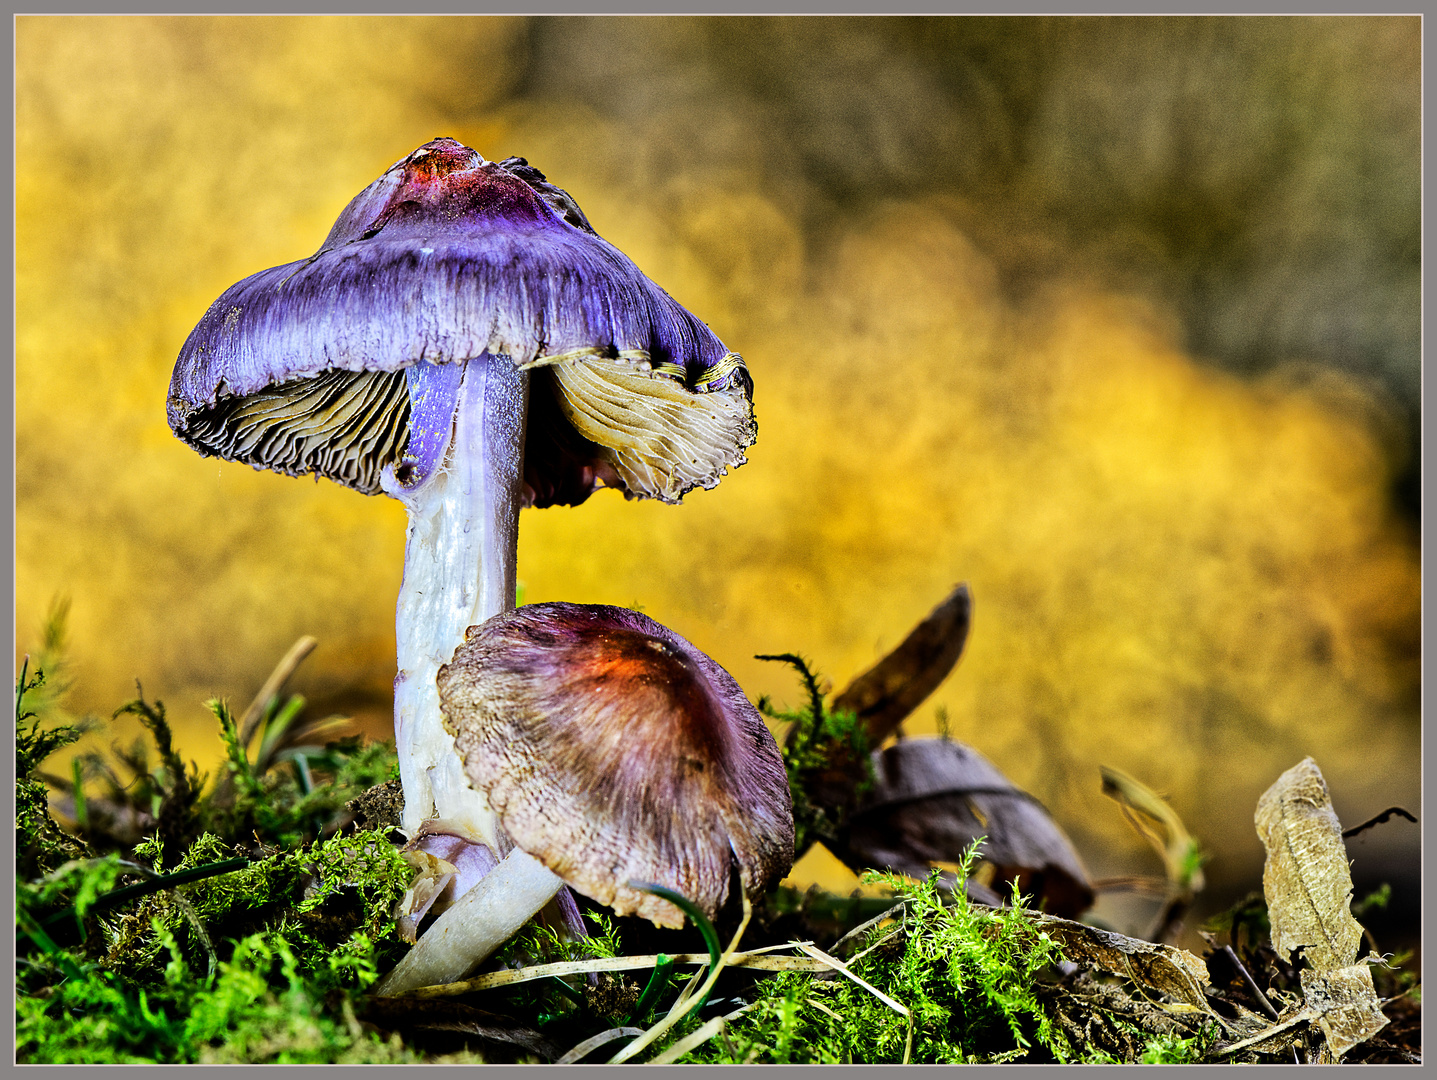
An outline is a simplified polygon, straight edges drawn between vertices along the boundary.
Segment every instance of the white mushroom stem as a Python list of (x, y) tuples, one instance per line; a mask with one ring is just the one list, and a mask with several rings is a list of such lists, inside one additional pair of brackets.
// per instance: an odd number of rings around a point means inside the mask
[(527, 853), (515, 848), (473, 888), (441, 914), (405, 957), (374, 989), (377, 996), (401, 995), (419, 987), (448, 983), (462, 979), (513, 935), (552, 899), (562, 885), (561, 879)]
[(467, 784), (452, 736), (443, 728), (435, 679), (440, 666), (449, 662), (469, 627), (514, 607), (522, 461), (528, 398), (528, 372), (519, 370), (508, 357), (485, 355), (465, 361), (448, 446), (437, 469), (410, 489), (399, 483), (390, 467), (385, 470), (383, 490), (405, 503), (409, 516), (404, 571), (396, 615), (398, 673), (395, 682), (395, 732), (404, 797), (403, 828), (413, 836), (423, 822), (439, 816), (497, 850), (496, 821), (484, 798)]

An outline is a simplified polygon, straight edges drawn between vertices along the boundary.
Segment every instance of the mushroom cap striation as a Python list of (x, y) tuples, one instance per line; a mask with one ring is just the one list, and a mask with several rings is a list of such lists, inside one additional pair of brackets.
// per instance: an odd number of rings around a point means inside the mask
[(495, 354), (549, 372), (533, 389), (525, 474), (529, 500), (537, 505), (581, 502), (601, 481), (635, 495), (675, 501), (695, 486), (713, 487), (728, 468), (739, 466), (756, 435), (748, 371), (709, 328), (644, 275), (627, 256), (596, 234), (573, 199), (520, 157), (493, 162), (451, 138), (422, 145), (349, 202), (316, 255), (254, 274), (224, 291), (188, 336), (175, 366), (166, 404), (174, 433), (201, 452), (292, 475), (316, 473), (366, 493), (377, 493), (385, 465), (400, 466), (410, 443), (411, 369)]
[(442, 711), (472, 786), (484, 794), (512, 841), (575, 889), (623, 915), (636, 914), (663, 926), (680, 927), (684, 918), (675, 905), (629, 886), (629, 881), (658, 883), (681, 892), (712, 917), (726, 900), (735, 863), (746, 895), (758, 895), (777, 882), (792, 866), (794, 834), (791, 797), (781, 753), (761, 717), (728, 672), (681, 637), (641, 613), (609, 606), (547, 603), (524, 606), (469, 629), (464, 643), (437, 676)]

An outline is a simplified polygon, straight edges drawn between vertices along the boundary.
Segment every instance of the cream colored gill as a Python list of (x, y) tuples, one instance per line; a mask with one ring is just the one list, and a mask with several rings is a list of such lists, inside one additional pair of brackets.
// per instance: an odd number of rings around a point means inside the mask
[[(577, 431), (600, 448), (632, 493), (675, 503), (692, 487), (713, 488), (728, 469), (745, 463), (744, 450), (753, 443), (757, 434), (750, 401), (740, 384), (705, 393), (690, 390), (663, 368), (644, 368), (623, 356), (617, 359), (596, 357), (549, 364), (558, 388), (560, 409)], [(739, 364), (737, 357), (725, 358), (728, 372)]]

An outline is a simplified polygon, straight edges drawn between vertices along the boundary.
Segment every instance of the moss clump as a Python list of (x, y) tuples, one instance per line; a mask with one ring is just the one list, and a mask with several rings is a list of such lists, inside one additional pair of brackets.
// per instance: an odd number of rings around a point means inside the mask
[(45, 685), (45, 675), (40, 669), (29, 675), (29, 660), (26, 656), (16, 683), (15, 698), (16, 745), (16, 843), (18, 876), (29, 879), (51, 872), (67, 861), (83, 857), (86, 853), (84, 845), (60, 828), (49, 811), (49, 787), (36, 774), (41, 763), (57, 750), (76, 741), (84, 731), (74, 724), (45, 728), (35, 710), (26, 707), (26, 697), (39, 691)]
[(286, 745), (284, 740), (295, 731), (294, 717), (303, 706), (303, 698), (294, 694), (287, 703), (271, 703), (261, 724), (261, 747), (256, 761), (252, 762), (240, 741), (236, 721), (224, 701), (214, 700), (205, 703), (218, 723), (226, 754), (227, 782), (218, 789), (203, 818), (206, 829), (224, 836), (258, 836), (263, 843), (287, 848), (324, 832), (350, 801), (358, 798), (375, 786), (398, 778), (398, 764), (394, 748), (386, 743), (362, 744), (355, 738), (337, 740), (322, 747)]
[[(335, 837), (257, 860), (247, 867), (146, 896), (124, 912), (94, 912), (131, 864), (115, 855), (70, 863), (39, 883), (19, 885), (20, 925), (28, 943), (18, 974), (17, 1058), (27, 1062), (149, 1061), (416, 1061), (424, 1058), (366, 1033), (354, 1018), (354, 1000), (402, 950), (391, 913), (414, 873), (382, 833), (361, 833)], [(82, 929), (83, 941), (61, 949), (38, 926), (57, 903), (67, 903)], [(229, 850), (217, 837), (205, 833), (181, 856), (176, 872), (211, 864)], [(143, 848), (158, 859), (160, 844), (155, 840)]]
[(889, 875), (870, 875), (902, 895), (903, 904), (890, 919), (868, 930), (848, 961), (852, 972), (908, 1009), (912, 1023), (869, 990), (844, 977), (787, 972), (755, 984), (753, 1008), (727, 1025), (722, 1037), (704, 1044), (680, 1060), (715, 1063), (899, 1063), (953, 1063), (1076, 1060), (1081, 1056), (1054, 1025), (1032, 989), (1041, 973), (1061, 958), (1059, 948), (1017, 904), (1001, 912), (970, 905), (962, 890), (939, 890), (936, 875), (925, 882), (912, 882)]
[[(299, 711), (295, 699), (270, 705), (262, 719), (262, 751), (253, 763), (240, 748), (234, 722), (221, 702), (212, 705), (228, 750), (229, 781), (203, 792), (204, 777), (177, 757), (163, 703), (137, 698), (115, 713), (138, 715), (153, 745), (154, 766), (149, 747), (115, 748), (115, 762), (92, 755), (77, 759), (72, 783), (38, 773), (41, 761), (78, 738), (87, 725), (71, 724), (50, 695), (31, 705), (46, 680), (25, 665), (16, 686), (17, 788), (17, 1060), (25, 1062), (420, 1061), (429, 1057), (378, 1035), (355, 1018), (360, 994), (403, 950), (392, 914), (414, 874), (384, 829), (346, 831), (345, 803), (398, 772), (393, 748), (347, 740), (307, 746), (281, 736)], [(67, 792), (84, 839), (65, 833), (50, 814), (50, 787)], [(105, 788), (86, 795), (85, 782), (98, 776)], [(135, 843), (130, 832), (139, 821), (149, 828)], [(119, 779), (115, 767), (129, 768), (131, 780)]]
[[(154, 930), (166, 960), (159, 983), (140, 989), (98, 963), (86, 963), (74, 975), (40, 993), (22, 994), (17, 1003), (16, 1059), (29, 1063), (220, 1063), (224, 1062), (403, 1063), (427, 1060), (394, 1037), (387, 1040), (358, 1021), (356, 1013), (362, 991), (379, 976), (374, 942), (357, 933), (341, 948), (308, 965), (283, 934), (268, 932), (240, 938), (214, 972), (201, 978), (186, 960), (181, 945), (157, 921)], [(482, 1056), (462, 1055), (461, 1060), (482, 1061)]]
[(757, 659), (789, 662), (799, 673), (807, 695), (806, 707), (796, 710), (778, 710), (766, 696), (756, 704), (762, 714), (789, 727), (781, 748), (792, 794), (795, 825), (795, 854), (801, 854), (817, 841), (841, 850), (839, 838), (845, 818), (873, 783), (869, 737), (864, 725), (850, 712), (828, 710), (818, 678), (803, 658), (795, 654), (758, 655)]
[(1202, 1060), (1205, 1050), (1213, 1039), (1200, 1036), (1187, 1038), (1173, 1036), (1158, 1036), (1149, 1040), (1139, 1062), (1143, 1064), (1185, 1064), (1196, 1063)]

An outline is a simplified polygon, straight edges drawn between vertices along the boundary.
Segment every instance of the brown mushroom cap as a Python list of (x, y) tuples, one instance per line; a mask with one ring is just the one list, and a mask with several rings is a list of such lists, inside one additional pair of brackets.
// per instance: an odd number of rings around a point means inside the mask
[(760, 715), (726, 671), (678, 635), (638, 612), (609, 606), (546, 603), (526, 606), (470, 628), (450, 664), (439, 670), (438, 687), (445, 726), (454, 736), (469, 782), (485, 796), (514, 843), (582, 893), (624, 915), (637, 914), (661, 926), (680, 927), (684, 917), (673, 904), (629, 886), (631, 881), (659, 883), (690, 898), (712, 918), (728, 897), (730, 871), (736, 863), (745, 893), (753, 897), (777, 882), (792, 866), (794, 837), (791, 798), (781, 754)]

